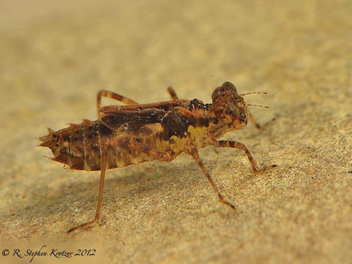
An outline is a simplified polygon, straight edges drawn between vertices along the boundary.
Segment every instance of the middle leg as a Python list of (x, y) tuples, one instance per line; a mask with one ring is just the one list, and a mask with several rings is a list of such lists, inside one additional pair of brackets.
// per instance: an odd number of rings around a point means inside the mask
[(236, 210), (235, 206), (228, 202), (224, 199), (216, 185), (212, 179), (209, 173), (202, 162), (198, 154), (198, 151), (195, 147), (190, 150), (186, 152), (191, 155), (196, 161), (204, 173), (206, 177), (212, 186), (212, 187), (217, 194), (218, 197), (220, 202), (225, 205), (226, 205), (235, 210)]
[(176, 94), (176, 93), (172, 87), (168, 87), (167, 91), (168, 91), (173, 100), (173, 101), (177, 101), (179, 99), (177, 95)]

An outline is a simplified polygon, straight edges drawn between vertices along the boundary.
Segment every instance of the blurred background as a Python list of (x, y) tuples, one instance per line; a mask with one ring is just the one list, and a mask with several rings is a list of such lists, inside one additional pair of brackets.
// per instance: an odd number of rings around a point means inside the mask
[[(112, 262), (188, 262), (305, 263), (351, 263), (352, 231), (351, 161), (352, 49), (352, 2), (346, 0), (270, 1), (182, 1), (137, 0), (131, 1), (85, 0), (37, 1), (0, 1), (0, 98), (2, 122), (0, 129), (0, 216), (0, 245), (23, 243), (24, 247), (50, 240), (68, 247), (91, 241)], [(252, 95), (245, 98), (248, 103), (269, 105), (272, 109), (250, 108), (260, 124), (277, 118), (265, 131), (257, 131), (251, 123), (247, 129), (226, 135), (227, 139), (242, 141), (250, 149), (259, 165), (279, 164), (275, 171), (254, 178), (246, 156), (241, 151), (207, 148), (199, 153), (222, 192), (240, 211), (235, 215), (221, 205), (196, 164), (183, 155), (171, 163), (150, 163), (108, 172), (101, 224), (69, 238), (65, 233), (70, 227), (89, 220), (94, 215), (99, 174), (63, 170), (61, 165), (45, 160), (42, 156), (51, 156), (49, 150), (37, 148), (35, 138), (46, 134), (46, 126), (56, 130), (63, 128), (69, 123), (81, 123), (80, 118), (96, 120), (96, 93), (102, 89), (111, 90), (141, 103), (170, 100), (165, 88), (172, 86), (180, 98), (197, 99), (210, 102), (211, 91), (225, 81), (232, 81), (240, 92), (268, 92), (270, 96)], [(104, 99), (103, 104), (116, 104), (112, 100)]]

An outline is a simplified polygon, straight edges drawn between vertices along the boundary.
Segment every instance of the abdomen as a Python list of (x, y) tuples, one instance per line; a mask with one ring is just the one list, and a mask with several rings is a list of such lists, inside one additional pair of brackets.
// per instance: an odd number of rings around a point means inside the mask
[[(117, 136), (115, 131), (106, 126), (99, 121), (92, 122), (92, 121), (85, 120), (82, 124), (71, 124), (69, 127), (56, 131), (49, 129), (49, 134), (39, 138), (43, 143), (39, 145), (41, 146), (50, 148), (54, 156), (52, 160), (65, 164), (71, 169), (93, 171), (101, 170), (101, 159), (103, 150), (106, 146), (106, 142)], [(107, 146), (107, 169), (111, 169), (154, 160), (155, 158), (144, 153), (135, 151), (128, 148), (123, 148), (116, 146)], [(142, 140), (147, 142), (147, 139)]]

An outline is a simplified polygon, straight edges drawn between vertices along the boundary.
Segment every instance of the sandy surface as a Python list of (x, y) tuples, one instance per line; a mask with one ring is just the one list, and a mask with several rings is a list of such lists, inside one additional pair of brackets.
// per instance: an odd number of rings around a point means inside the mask
[[(14, 249), (39, 251), (64, 250), (76, 253), (78, 249), (96, 249), (95, 256), (56, 259), (52, 256), (35, 256), (33, 263), (70, 262), (97, 263), (98, 258), (118, 263), (352, 263), (352, 165), (351, 161), (352, 117), (352, 6), (351, 1), (258, 1), (223, 1), (219, 4), (212, 1), (130, 1), (90, 3), (83, 6), (85, 1), (63, 1), (58, 7), (37, 1), (32, 6), (18, 0), (11, 5), (1, 2), (0, 57), (1, 142), (0, 163), (0, 227), (1, 263), (29, 263), (30, 257), (21, 258), (12, 255)], [(35, 138), (46, 134), (46, 126), (59, 130), (69, 123), (79, 123), (81, 118), (95, 119), (95, 97), (100, 89), (110, 89), (142, 103), (169, 99), (166, 89), (171, 84), (182, 98), (197, 98), (209, 103), (212, 90), (226, 80), (234, 82), (240, 92), (265, 91), (275, 96), (252, 95), (245, 98), (248, 103), (268, 105), (273, 109), (252, 108), (260, 124), (276, 118), (264, 131), (258, 131), (251, 124), (245, 130), (227, 134), (225, 138), (244, 142), (260, 166), (278, 164), (277, 169), (254, 177), (245, 154), (238, 150), (206, 148), (200, 151), (201, 157), (224, 196), (238, 207), (237, 213), (220, 204), (210, 185), (194, 161), (184, 154), (170, 163), (155, 162), (108, 171), (101, 222), (88, 230), (67, 235), (67, 229), (93, 218), (98, 190), (99, 173), (78, 172), (63, 169), (62, 165), (43, 158), (51, 155), (49, 150), (35, 147), (38, 142)], [(4, 249), (10, 249), (10, 256), (4, 256)], [(109, 100), (104, 100), (104, 104), (114, 104)]]

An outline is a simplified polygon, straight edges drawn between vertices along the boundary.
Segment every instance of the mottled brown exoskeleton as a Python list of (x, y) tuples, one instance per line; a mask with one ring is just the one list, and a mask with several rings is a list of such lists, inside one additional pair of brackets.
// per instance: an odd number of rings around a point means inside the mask
[[(102, 202), (105, 173), (107, 169), (119, 168), (148, 161), (158, 160), (170, 162), (183, 152), (192, 156), (197, 162), (215, 191), (221, 203), (235, 210), (235, 207), (224, 199), (198, 155), (198, 149), (208, 146), (237, 148), (245, 151), (254, 173), (263, 172), (277, 165), (273, 165), (259, 169), (247, 147), (240, 142), (232, 141), (217, 140), (225, 134), (233, 130), (243, 129), (247, 124), (249, 119), (253, 120), (257, 128), (261, 128), (250, 114), (248, 107), (242, 96), (248, 94), (238, 94), (234, 84), (226, 82), (212, 92), (212, 104), (205, 104), (201, 101), (196, 99), (191, 100), (179, 99), (172, 88), (168, 89), (173, 101), (144, 104), (140, 104), (130, 99), (109, 91), (99, 91), (97, 98), (98, 120), (93, 122), (85, 119), (81, 124), (72, 124), (68, 127), (55, 132), (48, 128), (49, 134), (38, 139), (42, 141), (41, 146), (50, 148), (54, 156), (52, 160), (66, 164), (71, 169), (93, 171), (101, 171), (100, 186), (95, 218), (91, 221), (72, 228), (68, 232), (78, 230), (96, 223), (99, 219)], [(100, 107), (102, 96), (115, 99), (128, 105), (123, 106), (119, 105)]]

